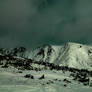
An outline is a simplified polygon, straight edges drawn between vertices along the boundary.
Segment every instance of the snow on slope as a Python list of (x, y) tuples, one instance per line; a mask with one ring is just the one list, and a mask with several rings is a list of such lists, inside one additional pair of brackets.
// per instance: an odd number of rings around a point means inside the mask
[[(62, 46), (48, 45), (44, 45), (32, 51), (27, 51), (20, 54), (21, 50), (18, 53), (14, 53), (17, 55), (14, 55), (13, 50), (12, 51), (13, 56), (9, 55), (11, 56), (3, 55), (1, 53), (0, 58), (1, 62), (5, 62), (5, 63), (10, 65), (7, 68), (7, 66), (2, 67), (2, 63), (1, 63), (0, 68), (0, 92), (62, 92), (91, 92), (92, 90), (92, 71), (88, 72), (87, 70), (78, 70), (82, 68), (85, 69), (91, 69), (92, 61), (92, 47), (80, 44), (74, 43), (67, 43)], [(72, 68), (64, 67), (59, 70), (55, 69), (47, 68), (46, 67), (46, 65), (40, 65), (42, 64), (36, 62), (41, 62), (41, 61), (44, 62), (48, 62), (49, 67), (51, 67), (51, 65), (49, 64), (53, 63), (57, 65), (73, 67), (75, 68)], [(29, 69), (27, 70), (26, 68), (24, 69), (17, 67), (13, 67), (18, 63), (20, 66), (21, 67), (30, 65), (34, 68), (33, 69)], [(24, 76), (30, 74), (34, 76), (34, 79), (30, 78), (32, 77), (27, 78)], [(28, 59), (27, 58), (31, 58), (32, 60), (32, 62), (30, 64), (26, 62), (31, 61)], [(42, 79), (39, 78), (44, 74), (45, 77)], [(39, 69), (39, 68), (43, 68), (42, 69), (37, 71), (35, 68), (35, 67)], [(6, 52), (8, 51), (5, 51), (6, 55), (7, 54)], [(16, 64), (13, 62), (17, 62)], [(10, 59), (7, 58), (11, 57), (10, 58)], [(22, 58), (25, 57), (27, 57), (26, 58)], [(27, 64), (22, 64), (25, 63)], [(74, 69), (77, 68), (79, 69)], [(16, 52), (16, 50), (14, 51)], [(35, 62), (33, 61), (37, 61)], [(10, 52), (11, 54), (11, 51)], [(9, 63), (10, 61), (10, 64)]]
[(45, 45), (34, 50), (29, 52), (26, 52), (26, 57), (33, 59), (33, 60), (47, 62), (52, 63), (63, 66), (67, 66), (82, 69), (80, 68), (87, 69), (92, 69), (92, 48), (91, 46), (83, 45), (81, 44), (68, 42), (68, 43), (65, 44), (61, 46), (49, 45)]
[(4, 49), (0, 49), (0, 53), (5, 54), (7, 54), (19, 57), (23, 57), (30, 58), (35, 61), (39, 61), (53, 63), (57, 65), (64, 66), (72, 67), (80, 69), (91, 69), (92, 71), (92, 47), (90, 46), (80, 44), (76, 43), (68, 42), (61, 46), (51, 45), (47, 45), (49, 44), (41, 46), (31, 51), (28, 51), (24, 48), (23, 47), (11, 49), (10, 50)]
[[(64, 73), (62, 71), (58, 71), (54, 70), (55, 71), (45, 70), (39, 71), (37, 72), (33, 70), (29, 70), (31, 71), (26, 70), (22, 71), (24, 73), (18, 73), (18, 70), (16, 69), (11, 69), (11, 71), (8, 67), (6, 70), (4, 68), (0, 68), (0, 92), (90, 92), (92, 91), (92, 87), (86, 86), (83, 85), (83, 84), (76, 81), (74, 81), (72, 77), (70, 77), (71, 72), (68, 72), (68, 71)], [(31, 74), (34, 75), (34, 79), (28, 78), (26, 78), (23, 76), (27, 74)], [(39, 77), (43, 75), (41, 74), (45, 74), (45, 78), (41, 80), (39, 80)], [(68, 83), (66, 83), (68, 82), (63, 80), (66, 79), (71, 82)]]

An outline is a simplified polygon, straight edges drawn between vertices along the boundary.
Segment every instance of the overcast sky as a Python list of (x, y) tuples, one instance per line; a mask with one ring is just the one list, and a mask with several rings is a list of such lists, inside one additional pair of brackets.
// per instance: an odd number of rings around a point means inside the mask
[(0, 47), (10, 47), (8, 48), (19, 46), (24, 46), (28, 48), (33, 48), (38, 46), (42, 44), (55, 44), (59, 45), (65, 42), (69, 41), (82, 43), (87, 44), (92, 44), (92, 0), (0, 0)]

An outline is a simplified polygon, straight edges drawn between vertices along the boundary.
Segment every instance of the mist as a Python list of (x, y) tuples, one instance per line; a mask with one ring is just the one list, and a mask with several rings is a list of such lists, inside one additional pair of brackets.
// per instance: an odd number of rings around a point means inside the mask
[(10, 47), (8, 48), (19, 46), (24, 46), (28, 48), (33, 48), (43, 44), (54, 44), (59, 45), (61, 44), (69, 41), (82, 43), (85, 44), (92, 44), (92, 38), (91, 40), (92, 34), (92, 25), (91, 27), (92, 21), (92, 0), (50, 0), (0, 0), (0, 47)]

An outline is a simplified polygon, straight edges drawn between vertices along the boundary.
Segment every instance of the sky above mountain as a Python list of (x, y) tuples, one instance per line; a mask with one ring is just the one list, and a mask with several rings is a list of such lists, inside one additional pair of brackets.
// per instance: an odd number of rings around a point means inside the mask
[(77, 42), (88, 44), (92, 44), (92, 0), (0, 0), (0, 47), (9, 47), (24, 46), (29, 48), (33, 48), (39, 46), (37, 45), (46, 44), (61, 44), (68, 41)]

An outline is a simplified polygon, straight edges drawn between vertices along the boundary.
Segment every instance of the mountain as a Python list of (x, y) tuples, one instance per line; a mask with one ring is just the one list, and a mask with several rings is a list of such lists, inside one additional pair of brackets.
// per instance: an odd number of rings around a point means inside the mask
[(83, 45), (81, 44), (68, 42), (61, 46), (49, 45), (44, 45), (35, 49), (32, 51), (27, 51), (25, 55), (27, 57), (36, 61), (40, 61), (45, 62), (53, 63), (57, 65), (64, 66), (72, 67), (80, 69), (92, 69), (92, 48), (91, 46)]
[(35, 61), (37, 61), (53, 63), (56, 65), (62, 66), (66, 66), (80, 69), (87, 69), (92, 70), (92, 47), (90, 46), (85, 45), (77, 43), (68, 42), (61, 46), (51, 45), (45, 44), (47, 45), (43, 45), (34, 49), (35, 50), (30, 51), (23, 47), (15, 48), (8, 50), (10, 49), (3, 49), (5, 48), (0, 49), (0, 53), (5, 55), (9, 55), (19, 57), (31, 59)]
[(0, 92), (61, 92), (62, 89), (62, 92), (91, 92), (92, 90), (92, 57), (91, 59), (92, 52), (92, 48), (91, 46), (83, 45), (81, 44), (68, 42), (61, 46), (51, 45), (43, 45), (35, 49), (30, 51), (23, 47), (8, 49), (1, 48), (0, 51)]

